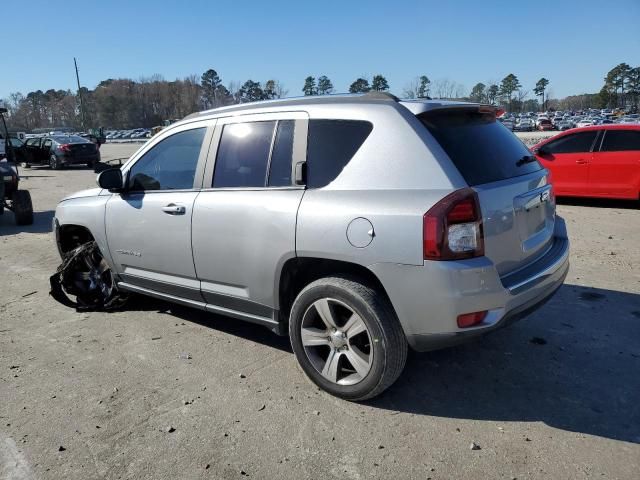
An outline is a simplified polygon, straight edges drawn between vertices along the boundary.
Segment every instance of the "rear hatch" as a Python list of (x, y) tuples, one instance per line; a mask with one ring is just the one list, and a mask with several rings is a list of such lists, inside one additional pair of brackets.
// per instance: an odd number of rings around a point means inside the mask
[(475, 106), (466, 108), (439, 109), (420, 114), (419, 118), (439, 143), (468, 184), (477, 192), (482, 212), (485, 254), (495, 265), (501, 277), (522, 268), (545, 253), (552, 242), (555, 219), (555, 202), (548, 179), (548, 173), (519, 139), (496, 120), (493, 110)]

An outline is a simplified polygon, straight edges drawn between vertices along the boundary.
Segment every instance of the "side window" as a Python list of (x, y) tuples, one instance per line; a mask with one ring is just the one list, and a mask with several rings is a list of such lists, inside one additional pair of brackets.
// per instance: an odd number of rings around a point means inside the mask
[(307, 187), (316, 188), (325, 186), (334, 180), (348, 163), (369, 135), (373, 127), (371, 123), (364, 121), (342, 120), (310, 120), (309, 125), (307, 156)]
[(548, 143), (544, 148), (552, 154), (572, 153), (589, 152), (597, 133), (596, 129), (591, 131), (576, 133), (569, 135), (567, 135), (557, 140)]
[(128, 185), (130, 190), (137, 191), (184, 189), (192, 189), (198, 160), (206, 129), (202, 127), (177, 133), (161, 141), (144, 154), (130, 169)]
[(278, 121), (277, 131), (271, 156), (268, 185), (276, 187), (291, 185), (291, 178), (293, 147), (294, 129), (295, 123), (293, 120)]
[(265, 187), (267, 180), (267, 169), (276, 121), (261, 121), (224, 125), (217, 154), (212, 186), (216, 188), (233, 187)]
[(33, 139), (28, 139), (26, 143), (27, 146), (36, 146), (39, 144), (40, 140), (39, 138), (31, 138)]
[(604, 140), (601, 149), (603, 151), (640, 151), (640, 131), (624, 130), (606, 130)]
[(42, 147), (43, 148), (50, 148), (52, 144), (52, 140), (48, 139), (47, 139), (43, 142)]

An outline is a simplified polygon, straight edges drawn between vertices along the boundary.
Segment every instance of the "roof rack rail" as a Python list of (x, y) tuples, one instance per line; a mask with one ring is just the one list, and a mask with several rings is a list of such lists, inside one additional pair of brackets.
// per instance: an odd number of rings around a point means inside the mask
[(389, 100), (396, 101), (394, 102), (399, 102), (400, 100), (399, 98), (392, 94), (387, 92), (379, 91), (370, 91), (366, 93), (365, 93), (364, 97), (372, 99)]

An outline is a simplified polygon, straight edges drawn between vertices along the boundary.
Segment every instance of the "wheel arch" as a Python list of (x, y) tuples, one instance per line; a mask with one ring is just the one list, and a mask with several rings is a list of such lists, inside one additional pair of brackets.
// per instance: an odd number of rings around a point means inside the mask
[[(279, 320), (282, 330), (286, 331), (292, 304), (299, 293), (308, 284), (320, 278), (331, 276), (342, 276), (356, 279), (366, 285), (373, 288), (389, 299), (385, 288), (374, 272), (362, 265), (346, 261), (315, 257), (293, 257), (284, 262), (281, 269), (275, 285), (276, 289), (275, 296), (279, 313)], [(388, 305), (393, 306), (390, 301)]]
[(77, 224), (68, 224), (60, 225), (56, 218), (54, 227), (56, 236), (56, 241), (60, 254), (62, 255), (85, 243), (95, 240), (95, 237), (89, 229), (85, 226)]

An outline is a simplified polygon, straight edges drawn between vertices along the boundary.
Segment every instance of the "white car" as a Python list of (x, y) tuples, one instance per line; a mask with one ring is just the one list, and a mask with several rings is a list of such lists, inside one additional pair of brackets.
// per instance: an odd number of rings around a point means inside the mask
[(594, 125), (594, 121), (591, 119), (583, 119), (576, 124), (576, 127), (585, 127)]

